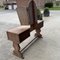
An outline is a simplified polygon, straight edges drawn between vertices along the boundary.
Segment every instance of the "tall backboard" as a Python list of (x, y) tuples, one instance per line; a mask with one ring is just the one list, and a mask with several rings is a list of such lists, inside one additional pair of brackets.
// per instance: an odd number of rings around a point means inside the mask
[(36, 12), (37, 8), (35, 2), (32, 0), (16, 0), (17, 2), (17, 10), (19, 18), (20, 21), (22, 25), (29, 25), (34, 23), (35, 21), (36, 23), (37, 17), (37, 10)]

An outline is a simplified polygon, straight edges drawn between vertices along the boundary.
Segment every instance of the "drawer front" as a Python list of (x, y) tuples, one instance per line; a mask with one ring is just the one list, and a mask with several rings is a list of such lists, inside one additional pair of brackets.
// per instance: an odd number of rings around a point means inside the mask
[(8, 40), (14, 41), (16, 43), (20, 43), (19, 39), (19, 35), (9, 32), (7, 32), (7, 36)]
[(24, 33), (19, 34), (19, 39), (21, 43), (23, 41), (30, 36), (30, 29), (27, 30), (23, 32)]

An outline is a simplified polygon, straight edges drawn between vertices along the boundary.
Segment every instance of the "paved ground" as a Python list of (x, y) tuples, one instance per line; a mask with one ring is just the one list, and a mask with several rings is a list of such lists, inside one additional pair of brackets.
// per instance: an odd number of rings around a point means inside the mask
[(0, 22), (6, 22), (4, 23), (8, 22), (7, 23), (20, 24), (18, 17), (17, 12), (13, 10), (8, 10), (4, 11), (1, 11), (0, 14)]
[[(24, 53), (24, 55), (25, 59), (23, 60), (60, 60), (60, 11), (51, 11), (51, 16), (49, 17), (44, 17), (44, 27), (42, 29), (41, 34), (43, 35), (43, 39), (39, 39), (33, 44), (28, 48), (30, 49), (27, 49)], [(13, 55), (12, 52), (13, 48), (12, 47), (12, 42), (8, 41), (6, 34), (6, 31), (9, 29), (17, 26), (20, 25), (17, 15), (15, 11), (13, 12), (14, 11), (8, 12), (10, 11), (6, 12), (8, 11), (4, 12), (0, 12), (0, 60), (21, 60), (21, 59)], [(31, 40), (34, 36), (32, 35), (34, 34), (32, 31), (32, 34), (30, 38), (27, 40)], [(23, 48), (23, 43), (21, 45)], [(23, 42), (26, 43), (27, 43), (27, 41)]]

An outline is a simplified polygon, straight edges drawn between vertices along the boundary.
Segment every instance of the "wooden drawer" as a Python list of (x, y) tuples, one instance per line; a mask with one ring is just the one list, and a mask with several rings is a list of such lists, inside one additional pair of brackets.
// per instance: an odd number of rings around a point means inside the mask
[(20, 27), (14, 28), (7, 31), (7, 34), (8, 40), (11, 40), (17, 43), (19, 43), (23, 41), (30, 36), (30, 27), (28, 26), (23, 26), (25, 27), (21, 26)]

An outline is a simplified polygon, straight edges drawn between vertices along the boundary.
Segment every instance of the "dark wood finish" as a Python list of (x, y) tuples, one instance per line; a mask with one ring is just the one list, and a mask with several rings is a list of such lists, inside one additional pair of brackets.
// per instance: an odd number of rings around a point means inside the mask
[(7, 32), (8, 41), (9, 40), (13, 41), (13, 45), (14, 49), (13, 54), (19, 57), (24, 58), (20, 50), (20, 48), (19, 44), (23, 41), (30, 36), (30, 26), (19, 26), (21, 27), (17, 27), (9, 30)]
[(7, 33), (8, 39), (13, 41), (13, 46), (15, 50), (14, 51), (14, 55), (18, 56), (19, 57), (23, 58), (23, 56), (20, 50), (20, 48), (19, 44), (23, 41), (30, 36), (30, 32), (34, 30), (36, 31), (35, 36), (39, 38), (43, 38), (42, 37), (41, 33), (40, 35), (41, 29), (43, 26), (43, 21), (41, 20), (42, 21), (38, 20), (37, 19), (37, 8), (35, 3), (34, 0), (16, 0), (17, 4), (17, 11), (19, 19), (21, 23), (21, 25), (28, 25), (26, 27), (20, 26), (24, 28), (15, 28), (7, 31)]
[(24, 40), (30, 36), (30, 27), (28, 26), (20, 26), (15, 28), (14, 28), (7, 31), (8, 40), (11, 40), (17, 43), (20, 43)]
[[(37, 8), (35, 3), (34, 0), (30, 0), (32, 1), (30, 2), (28, 7), (27, 10), (29, 17), (29, 21), (31, 28), (30, 29), (31, 31), (35, 29), (36, 31), (35, 37), (36, 36), (41, 38), (43, 36), (40, 34), (41, 30), (40, 28), (43, 27), (41, 25), (43, 24), (38, 23), (37, 16)], [(43, 22), (43, 21), (42, 20), (42, 22)]]
[(21, 53), (19, 44), (18, 44), (15, 42), (13, 42), (14, 51), (13, 52), (14, 55), (23, 59), (24, 59), (23, 54)]

